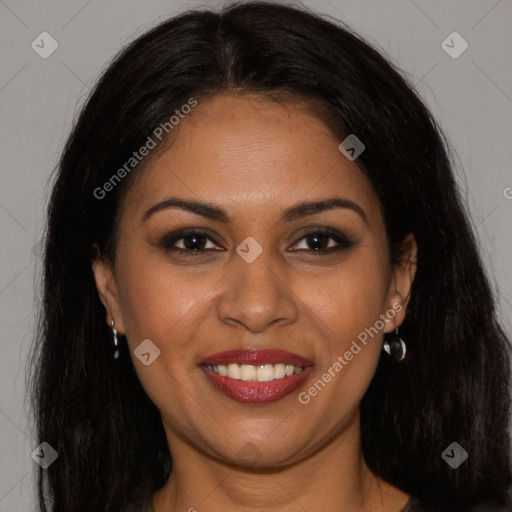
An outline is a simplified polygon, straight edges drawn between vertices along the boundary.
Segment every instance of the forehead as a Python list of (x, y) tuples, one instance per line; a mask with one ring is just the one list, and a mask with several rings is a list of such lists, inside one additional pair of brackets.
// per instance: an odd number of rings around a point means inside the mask
[(321, 198), (337, 194), (356, 202), (372, 216), (379, 214), (377, 197), (369, 181), (354, 162), (348, 160), (338, 149), (340, 142), (323, 121), (315, 116), (314, 107), (303, 104), (279, 103), (257, 95), (234, 96), (220, 95), (200, 103), (173, 128), (167, 149), (149, 163), (128, 194), (125, 204), (131, 215), (142, 215), (145, 210), (170, 195), (218, 203), (241, 215), (250, 215), (263, 211), (279, 210), (297, 201)]

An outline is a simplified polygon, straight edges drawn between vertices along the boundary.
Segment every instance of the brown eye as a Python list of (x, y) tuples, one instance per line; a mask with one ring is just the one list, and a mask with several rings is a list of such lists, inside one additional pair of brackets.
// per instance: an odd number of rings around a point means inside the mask
[[(295, 243), (293, 251), (304, 251), (323, 253), (328, 253), (339, 250), (348, 249), (354, 245), (343, 233), (327, 228), (317, 228), (306, 233)], [(305, 247), (297, 249), (297, 245), (302, 242)]]
[(218, 246), (213, 238), (204, 231), (196, 229), (184, 231), (167, 236), (161, 241), (161, 245), (165, 250), (180, 251), (184, 253), (196, 254), (203, 252), (214, 250), (218, 250)]

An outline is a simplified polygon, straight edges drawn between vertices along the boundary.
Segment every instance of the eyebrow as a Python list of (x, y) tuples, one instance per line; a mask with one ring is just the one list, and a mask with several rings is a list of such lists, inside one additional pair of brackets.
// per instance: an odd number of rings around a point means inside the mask
[[(336, 196), (321, 200), (300, 202), (284, 210), (280, 218), (280, 222), (290, 222), (299, 218), (338, 208), (348, 209), (357, 213), (368, 226), (368, 219), (364, 210), (357, 204), (350, 200)], [(232, 220), (228, 213), (222, 208), (210, 203), (183, 199), (176, 197), (170, 197), (148, 209), (143, 215), (142, 220), (144, 222), (157, 212), (171, 208), (179, 208), (201, 216), (211, 220), (223, 223), (228, 223)]]

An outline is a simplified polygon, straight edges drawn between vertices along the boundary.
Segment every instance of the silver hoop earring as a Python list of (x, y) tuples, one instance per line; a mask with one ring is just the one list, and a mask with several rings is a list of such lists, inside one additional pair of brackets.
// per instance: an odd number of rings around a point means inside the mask
[(395, 331), (391, 340), (385, 340), (383, 345), (383, 349), (386, 353), (390, 355), (397, 361), (401, 361), (405, 358), (406, 352), (406, 345), (402, 338), (398, 337), (398, 327)]
[(113, 334), (113, 342), (115, 347), (114, 358), (114, 359), (118, 359), (120, 354), (118, 347), (118, 343), (119, 341), (118, 336), (118, 332), (115, 328), (114, 326), (114, 322), (112, 319), (111, 324), (111, 326)]

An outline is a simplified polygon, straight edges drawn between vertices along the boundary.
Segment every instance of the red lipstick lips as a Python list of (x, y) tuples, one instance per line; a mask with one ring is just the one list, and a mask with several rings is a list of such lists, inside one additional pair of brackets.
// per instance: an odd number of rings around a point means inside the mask
[[(259, 350), (247, 349), (245, 350), (233, 350), (217, 353), (207, 357), (202, 361), (200, 366), (211, 384), (217, 389), (233, 400), (243, 403), (257, 403), (261, 404), (278, 401), (296, 390), (307, 378), (311, 372), (313, 363), (300, 356), (278, 349), (265, 349)], [(283, 364), (302, 368), (302, 372), (268, 381), (241, 380), (217, 373), (207, 367), (221, 365), (228, 366), (229, 364), (248, 365), (254, 366)]]

